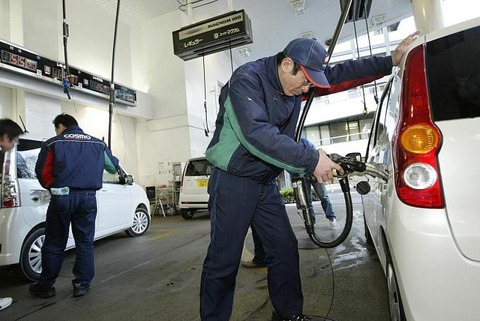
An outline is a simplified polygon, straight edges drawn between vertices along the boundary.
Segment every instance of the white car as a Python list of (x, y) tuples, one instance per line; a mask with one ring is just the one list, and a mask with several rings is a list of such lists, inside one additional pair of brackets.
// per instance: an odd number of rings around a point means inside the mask
[(182, 217), (187, 220), (192, 218), (197, 210), (204, 210), (208, 209), (208, 201), (209, 197), (207, 189), (210, 175), (210, 164), (205, 157), (191, 158), (186, 162), (182, 176), (180, 188), (179, 205)]
[(382, 95), (372, 127), (366, 154), (366, 161), (389, 175), (389, 179), (385, 181), (379, 178), (369, 179), (372, 191), (362, 197), (367, 239), (373, 242), (386, 276), (388, 285), (391, 320), (426, 321), (449, 321), (453, 320), (472, 321), (480, 320), (480, 216), (477, 185), (480, 180), (480, 169), (477, 164), (480, 158), (480, 17), (463, 23), (420, 36), (410, 47), (402, 65), (392, 74)]
[[(41, 250), (44, 239), (46, 213), (51, 193), (41, 187), (36, 177), (34, 169), (42, 141), (22, 136), (18, 145), (9, 152), (0, 152), (1, 179), (0, 240), (0, 266), (15, 265), (15, 270), (20, 277), (33, 281), (39, 278), (41, 271)], [(96, 240), (124, 230), (129, 236), (136, 236), (144, 234), (149, 227), (150, 223), (149, 201), (143, 188), (133, 182), (132, 176), (123, 173), (127, 181), (123, 184), (119, 183), (119, 174), (114, 175), (104, 172), (104, 180), (103, 187), (97, 193), (97, 214), (95, 236)], [(72, 249), (75, 245), (74, 240), (70, 230), (67, 249)]]

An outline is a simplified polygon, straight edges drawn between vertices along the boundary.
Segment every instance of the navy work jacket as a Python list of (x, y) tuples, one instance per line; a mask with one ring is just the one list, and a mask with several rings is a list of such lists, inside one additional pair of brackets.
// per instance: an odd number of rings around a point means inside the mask
[[(206, 156), (212, 165), (235, 175), (250, 178), (262, 183), (267, 183), (279, 175), (283, 169), (291, 173), (303, 173), (309, 175), (314, 172), (319, 156), (318, 150), (293, 141), (302, 101), (305, 97), (300, 95), (291, 97), (284, 95), (277, 71), (276, 55), (244, 64), (236, 70), (227, 84), (223, 87), (219, 98), (220, 108), (216, 121), (215, 133), (206, 151)], [(327, 68), (324, 73), (331, 84), (331, 88), (316, 88), (315, 95), (319, 96), (341, 91), (367, 83), (391, 73), (392, 69), (391, 57), (373, 57), (368, 59), (349, 61)]]
[(99, 190), (102, 186), (104, 168), (111, 173), (115, 173), (119, 167), (118, 159), (113, 156), (104, 142), (92, 136), (85, 133), (78, 126), (72, 125), (65, 129), (61, 134), (49, 139), (43, 143), (38, 158), (35, 169), (40, 184), (47, 189), (53, 188), (68, 187), (74, 190)]

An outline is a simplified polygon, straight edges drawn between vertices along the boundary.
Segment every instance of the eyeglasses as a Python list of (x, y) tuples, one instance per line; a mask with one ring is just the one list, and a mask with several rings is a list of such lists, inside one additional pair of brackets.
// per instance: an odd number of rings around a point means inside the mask
[(313, 87), (314, 86), (307, 78), (304, 72), (303, 71), (302, 69), (302, 73), (304, 77), (304, 82), (303, 86)]

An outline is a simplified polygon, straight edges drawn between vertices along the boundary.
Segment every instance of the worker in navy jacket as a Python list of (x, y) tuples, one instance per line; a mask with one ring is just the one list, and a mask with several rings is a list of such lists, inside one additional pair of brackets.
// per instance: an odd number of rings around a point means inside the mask
[(53, 121), (57, 135), (43, 143), (35, 168), (38, 180), (43, 187), (51, 191), (51, 199), (47, 212), (46, 220), (45, 239), (42, 249), (42, 270), (40, 281), (30, 286), (30, 294), (44, 298), (55, 296), (55, 281), (59, 274), (63, 261), (63, 257), (68, 237), (70, 223), (76, 246), (76, 256), (73, 268), (74, 279), (72, 280), (74, 297), (83, 296), (89, 289), (90, 283), (94, 275), (94, 245), (95, 221), (97, 212), (96, 191), (101, 188), (104, 169), (111, 173), (116, 173), (119, 168), (118, 160), (111, 153), (104, 142), (82, 131), (74, 117), (67, 114), (60, 114)]
[(312, 320), (302, 314), (303, 300), (299, 270), (298, 243), (291, 226), (275, 180), (283, 169), (291, 173), (314, 175), (320, 183), (332, 178), (332, 169), (343, 172), (340, 166), (329, 159), (323, 150), (318, 150), (295, 141), (294, 136), (302, 100), (312, 86), (316, 86), (315, 95), (323, 95), (348, 89), (374, 80), (391, 73), (392, 66), (399, 63), (411, 41), (417, 36), (416, 32), (401, 42), (391, 57), (373, 57), (325, 67), (327, 52), (315, 39), (298, 38), (290, 42), (284, 50), (276, 55), (242, 65), (235, 71), (226, 85), (222, 88), (219, 99), (220, 109), (217, 117), (215, 133), (206, 151), (206, 157), (214, 167), (208, 185), (211, 226), (211, 240), (203, 266), (200, 294), (200, 312), (202, 321), (228, 321), (231, 315), (236, 277), (238, 270), (245, 236), (250, 225), (254, 226), (264, 246), (268, 267), (268, 288), (274, 310), (272, 320)]

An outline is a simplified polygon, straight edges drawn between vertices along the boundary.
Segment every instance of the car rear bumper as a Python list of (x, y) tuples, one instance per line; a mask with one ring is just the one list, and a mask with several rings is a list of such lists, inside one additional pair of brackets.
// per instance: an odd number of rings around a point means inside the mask
[(29, 227), (24, 222), (20, 209), (17, 207), (15, 208), (2, 208), (0, 211), (0, 262), (0, 266), (15, 264), (19, 263), (19, 254), (24, 240), (29, 231)]
[(460, 320), (464, 321), (477, 320), (480, 313), (480, 306), (477, 301), (480, 296), (480, 262), (469, 260), (459, 251), (451, 234), (449, 224), (445, 210), (420, 209), (407, 206), (396, 199), (395, 210), (388, 213), (396, 213), (387, 219), (388, 239), (390, 251), (396, 272), (407, 320), (432, 320), (441, 321)]
[(206, 192), (204, 193), (181, 193), (180, 196), (179, 201), (179, 205), (180, 209), (207, 209), (208, 207), (208, 202), (209, 196)]
[(208, 202), (203, 202), (193, 203), (189, 202), (191, 203), (180, 203), (179, 207), (181, 208), (179, 209), (208, 209)]

